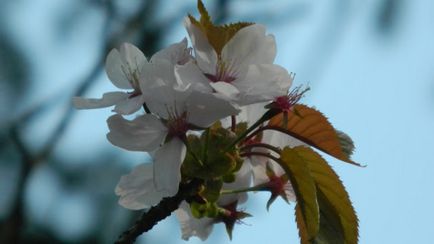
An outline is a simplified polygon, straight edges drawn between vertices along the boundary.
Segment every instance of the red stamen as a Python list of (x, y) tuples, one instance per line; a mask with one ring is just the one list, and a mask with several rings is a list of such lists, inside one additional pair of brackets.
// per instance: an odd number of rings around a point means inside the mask
[(223, 62), (219, 61), (219, 62), (216, 68), (215, 74), (207, 74), (209, 73), (203, 74), (213, 83), (221, 81), (223, 82), (230, 83), (236, 80), (236, 73), (231, 67), (227, 65)]
[(274, 99), (273, 103), (271, 105), (272, 107), (280, 110), (283, 112), (290, 112), (293, 106), (303, 97), (304, 93), (308, 91), (309, 87), (301, 91), (300, 92), (301, 87), (299, 86), (292, 90), (288, 95), (280, 96)]
[(189, 129), (189, 125), (187, 121), (187, 113), (185, 112), (179, 116), (174, 117), (170, 118), (167, 122), (167, 126), (169, 130), (168, 135), (170, 137), (178, 137), (182, 138), (188, 130)]
[(142, 95), (142, 92), (140, 90), (136, 89), (134, 91), (127, 93), (131, 95), (127, 98), (131, 99), (138, 96)]

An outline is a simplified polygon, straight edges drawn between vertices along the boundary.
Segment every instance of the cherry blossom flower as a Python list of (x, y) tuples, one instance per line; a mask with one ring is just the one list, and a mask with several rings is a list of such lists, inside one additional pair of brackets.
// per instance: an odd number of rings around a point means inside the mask
[(187, 79), (196, 83), (204, 89), (205, 86), (209, 90), (215, 91), (232, 101), (241, 106), (271, 100), (279, 96), (286, 95), (292, 82), (293, 77), (282, 67), (273, 63), (276, 55), (276, 47), (273, 35), (266, 35), (264, 26), (257, 24), (250, 25), (242, 28), (224, 45), (220, 54), (214, 49), (201, 29), (193, 23), (190, 18), (186, 18), (185, 25), (189, 34), (195, 52), (196, 63), (192, 62), (184, 66), (176, 66), (176, 72), (181, 80)]
[(73, 98), (74, 106), (79, 109), (90, 109), (108, 107), (114, 106), (114, 112), (125, 115), (131, 114), (137, 111), (142, 107), (145, 100), (142, 88), (152, 84), (153, 80), (149, 79), (147, 74), (154, 65), (162, 63), (172, 65), (172, 69), (177, 64), (182, 64), (187, 62), (191, 59), (190, 51), (187, 47), (187, 40), (184, 39), (180, 42), (172, 45), (158, 52), (148, 61), (145, 56), (138, 48), (131, 44), (125, 43), (121, 45), (120, 50), (112, 49), (107, 57), (105, 66), (108, 77), (115, 86), (128, 91), (124, 92), (110, 92), (103, 94), (103, 97), (99, 99), (89, 99), (78, 97)]
[[(99, 99), (73, 98), (74, 105), (80, 109), (100, 108), (113, 106), (116, 113), (107, 119), (108, 128), (107, 139), (114, 145), (127, 150), (148, 152), (153, 162), (138, 165), (129, 173), (122, 176), (114, 191), (123, 207), (134, 210), (153, 208), (142, 216), (134, 226), (120, 236), (118, 243), (132, 242), (141, 234), (169, 215), (174, 209), (181, 226), (182, 239), (187, 240), (193, 236), (206, 240), (212, 231), (214, 224), (223, 222), (231, 240), (234, 225), (250, 215), (238, 207), (247, 201), (248, 192), (269, 191), (271, 196), (266, 206), (268, 210), (273, 201), (280, 196), (288, 203), (298, 199), (297, 220), (302, 241), (327, 238), (320, 217), (332, 217), (333, 224), (342, 224), (341, 213), (328, 213), (328, 205), (341, 209), (349, 223), (339, 240), (343, 242), (357, 242), (357, 219), (347, 194), (339, 179), (321, 157), (306, 144), (294, 137), (300, 138), (326, 153), (351, 163), (350, 156), (355, 146), (347, 135), (334, 129), (323, 115), (317, 111), (297, 104), (307, 90), (298, 87), (289, 92), (294, 76), (273, 62), (276, 56), (276, 43), (273, 35), (267, 33), (265, 27), (259, 24), (241, 22), (215, 26), (201, 0), (197, 0), (200, 20), (188, 16), (184, 23), (192, 43), (192, 48), (187, 48), (187, 38), (156, 53), (148, 60), (138, 48), (127, 43), (109, 53), (106, 62), (107, 76), (116, 87), (125, 91), (107, 92)], [(313, 113), (311, 117), (304, 116), (302, 108)], [(330, 148), (320, 145), (317, 141), (330, 143)], [(338, 190), (336, 194), (325, 191), (334, 187)], [(128, 116), (143, 108), (145, 113)], [(317, 123), (324, 124), (317, 128)]]
[(170, 195), (176, 194), (181, 177), (180, 168), (186, 152), (185, 135), (188, 130), (194, 128), (206, 128), (216, 121), (225, 117), (237, 114), (238, 110), (232, 106), (229, 102), (212, 95), (199, 92), (191, 89), (181, 90), (169, 85), (161, 85), (146, 90), (145, 95), (145, 101), (153, 114), (146, 114), (138, 117), (131, 121), (125, 119), (119, 115), (113, 115), (107, 120), (110, 131), (107, 135), (108, 140), (115, 145), (128, 150), (137, 151), (144, 151), (151, 152), (155, 150), (154, 159), (153, 177), (156, 189), (159, 191), (165, 191)]

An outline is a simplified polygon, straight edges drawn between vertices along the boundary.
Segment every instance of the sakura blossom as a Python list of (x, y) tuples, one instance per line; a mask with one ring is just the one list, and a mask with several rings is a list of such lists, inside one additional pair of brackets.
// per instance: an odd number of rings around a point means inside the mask
[[(331, 229), (345, 228), (341, 243), (357, 243), (357, 217), (345, 189), (338, 177), (316, 149), (343, 161), (357, 165), (349, 158), (354, 150), (354, 144), (348, 135), (335, 129), (323, 114), (308, 106), (299, 104), (306, 91), (298, 87), (289, 92), (295, 76), (283, 67), (274, 63), (277, 53), (275, 37), (267, 32), (264, 25), (244, 22), (216, 26), (200, 0), (197, 6), (201, 15), (199, 21), (190, 15), (183, 21), (192, 44), (190, 48), (186, 38), (156, 53), (148, 60), (139, 48), (127, 43), (109, 53), (106, 62), (107, 76), (116, 87), (127, 91), (108, 92), (100, 99), (74, 98), (74, 105), (80, 109), (100, 108), (114, 106), (113, 113), (107, 120), (108, 132), (106, 136), (110, 143), (125, 150), (147, 153), (152, 162), (139, 164), (129, 173), (122, 176), (115, 189), (115, 194), (119, 196), (119, 204), (128, 209), (145, 211), (140, 220), (131, 228), (120, 236), (118, 243), (131, 243), (141, 234), (149, 230), (161, 220), (175, 212), (180, 224), (183, 240), (196, 237), (204, 241), (209, 237), (215, 224), (223, 223), (231, 240), (235, 225), (252, 216), (245, 208), (248, 198), (256, 196), (249, 193), (265, 192), (272, 194), (265, 205), (267, 211), (275, 200), (284, 200), (290, 205), (295, 205), (300, 237), (303, 243), (329, 238), (320, 219), (326, 211), (328, 218), (333, 218)], [(337, 208), (339, 213), (327, 211)]]

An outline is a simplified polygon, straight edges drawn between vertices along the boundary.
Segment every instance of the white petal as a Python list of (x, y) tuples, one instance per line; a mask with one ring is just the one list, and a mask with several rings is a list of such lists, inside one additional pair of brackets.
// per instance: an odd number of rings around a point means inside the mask
[(229, 102), (221, 98), (216, 97), (214, 94), (209, 94), (193, 91), (186, 102), (187, 106), (188, 121), (193, 124), (197, 126), (205, 128), (208, 127), (215, 122), (228, 116), (235, 115), (239, 113), (239, 109)]
[(152, 112), (156, 114), (162, 118), (167, 119), (172, 115), (180, 115), (186, 110), (185, 103), (191, 92), (190, 89), (184, 91), (175, 89), (175, 87), (163, 85), (163, 86), (154, 87), (144, 91), (145, 98), (145, 102), (148, 107)]
[(122, 92), (108, 92), (110, 93), (105, 93), (101, 99), (90, 99), (78, 97), (73, 97), (72, 101), (75, 108), (80, 109), (90, 109), (107, 107), (112, 106), (124, 100), (128, 99), (129, 95), (128, 93)]
[(184, 144), (181, 140), (177, 138), (173, 138), (168, 142), (164, 144), (161, 148), (156, 151), (154, 159), (154, 183), (158, 191), (164, 191), (171, 195), (175, 195), (177, 193), (181, 177), (180, 167), (185, 157), (186, 152), (186, 148)]
[(249, 126), (256, 122), (266, 111), (265, 106), (269, 103), (267, 102), (265, 103), (258, 103), (245, 106), (240, 109), (242, 109), (240, 113), (237, 117), (237, 121), (243, 122), (247, 122)]
[(131, 83), (130, 82), (124, 71), (125, 68), (122, 60), (120, 52), (116, 49), (112, 49), (108, 55), (106, 59), (106, 61), (105, 66), (108, 77), (116, 87), (123, 89), (132, 89)]
[(277, 147), (282, 148), (286, 146), (288, 146), (292, 148), (294, 147), (301, 146), (310, 146), (305, 143), (295, 138), (285, 134), (279, 132), (273, 131), (265, 131), (263, 135), (263, 142), (271, 145)]
[(214, 74), (217, 66), (217, 54), (214, 49), (209, 43), (206, 36), (204, 34), (199, 28), (194, 25), (188, 17), (186, 17), (184, 23), (189, 35), (195, 52), (195, 56), (198, 64), (202, 71), (205, 73)]
[(129, 98), (121, 101), (117, 103), (113, 111), (114, 111), (117, 113), (124, 115), (128, 115), (133, 113), (141, 109), (143, 105), (144, 101), (144, 99), (143, 95), (139, 95), (132, 98)]
[(157, 192), (154, 186), (153, 181), (153, 165), (149, 163), (147, 164), (141, 164), (135, 167), (129, 174), (122, 176), (119, 182), (116, 187), (115, 192), (120, 197), (119, 204), (128, 209), (137, 210), (141, 209), (148, 208), (157, 204), (162, 200), (162, 198), (170, 196), (164, 192)]
[(144, 65), (146, 65), (148, 62), (145, 56), (140, 49), (133, 45), (129, 43), (123, 43), (120, 48), (120, 53), (123, 64), (128, 66), (131, 70), (135, 70), (140, 71)]
[(287, 198), (288, 201), (295, 202), (296, 200), (296, 196), (293, 188), (290, 182), (289, 181), (285, 184), (284, 188), (285, 194)]
[(286, 70), (281, 66), (270, 64), (261, 64), (259, 65), (250, 65), (245, 77), (236, 80), (232, 84), (237, 87), (241, 94), (240, 94), (237, 102), (241, 105), (246, 105), (260, 102), (269, 101), (278, 96), (286, 95), (293, 79)]
[(256, 24), (249, 26), (243, 28), (236, 33), (222, 49), (222, 59), (226, 62), (234, 65), (243, 67), (252, 64), (269, 64), (273, 63), (276, 53), (276, 46), (274, 36), (265, 34), (265, 27), (261, 25)]
[(269, 181), (269, 179), (266, 173), (266, 168), (267, 158), (261, 157), (252, 157), (248, 159), (246, 159), (246, 162), (250, 162), (251, 166), (252, 164), (253, 181), (253, 185), (258, 185)]
[(175, 68), (175, 76), (178, 82), (181, 86), (182, 87), (192, 86), (192, 89), (199, 91), (205, 92), (206, 93), (210, 93), (212, 92), (212, 88), (210, 85), (210, 81), (204, 76), (202, 72), (199, 68), (193, 61), (189, 62), (184, 65), (176, 65)]
[(177, 85), (174, 72), (174, 65), (168, 60), (162, 59), (157, 63), (150, 63), (145, 66), (144, 71), (140, 75), (140, 88), (143, 93), (155, 87), (166, 85), (167, 86), (175, 86)]
[(191, 210), (188, 204), (184, 200), (180, 206), (175, 212), (181, 227), (182, 237), (183, 240), (189, 240), (190, 237), (195, 236), (199, 237), (203, 242), (207, 239), (211, 232), (213, 228), (213, 219), (205, 217), (198, 219), (192, 216)]
[[(236, 190), (245, 188), (250, 187), (252, 180), (252, 169), (250, 164), (245, 162), (240, 169), (236, 174), (236, 180), (232, 183), (223, 185), (223, 189), (228, 190)], [(236, 201), (238, 201), (238, 205), (247, 201), (247, 193), (238, 193), (236, 194), (232, 194), (222, 195), (217, 203), (221, 206), (225, 206), (232, 203)]]
[(150, 61), (153, 63), (157, 63), (161, 61), (162, 60), (169, 60), (172, 65), (181, 64), (188, 62), (191, 58), (191, 56), (187, 47), (187, 40), (185, 37), (182, 41), (171, 45), (168, 47), (159, 51), (153, 55)]
[(167, 129), (158, 118), (153, 115), (147, 114), (146, 115), (140, 116), (131, 121), (125, 119), (120, 115), (112, 115), (107, 121), (110, 131), (107, 135), (108, 140), (114, 145), (132, 151), (151, 151), (157, 149), (164, 140), (167, 134)]
[(240, 93), (240, 91), (234, 86), (226, 82), (216, 82), (214, 83), (210, 83), (210, 84), (215, 91), (220, 94), (225, 98), (230, 101), (235, 101)]

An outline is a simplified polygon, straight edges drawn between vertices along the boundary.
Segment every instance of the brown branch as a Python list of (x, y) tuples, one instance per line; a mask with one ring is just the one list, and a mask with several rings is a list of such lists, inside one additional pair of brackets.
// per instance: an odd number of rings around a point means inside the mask
[(186, 184), (181, 184), (178, 192), (175, 196), (171, 197), (164, 198), (159, 204), (151, 208), (146, 212), (136, 221), (132, 227), (120, 235), (118, 239), (114, 244), (129, 244), (134, 243), (138, 236), (145, 232), (149, 231), (151, 229), (160, 221), (171, 215), (171, 213), (177, 209), (183, 200), (187, 200), (191, 197), (197, 194), (199, 187), (202, 183), (201, 180), (195, 179)]

